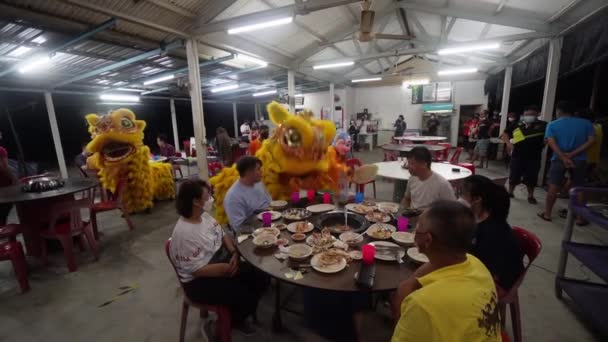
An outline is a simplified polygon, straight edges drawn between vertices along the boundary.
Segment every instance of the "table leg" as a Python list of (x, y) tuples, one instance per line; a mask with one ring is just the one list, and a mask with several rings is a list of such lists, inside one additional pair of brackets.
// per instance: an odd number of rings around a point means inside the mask
[(281, 294), (280, 292), (281, 282), (277, 280), (276, 284), (275, 295), (275, 309), (272, 320), (273, 328), (274, 332), (279, 332), (284, 330), (281, 314)]

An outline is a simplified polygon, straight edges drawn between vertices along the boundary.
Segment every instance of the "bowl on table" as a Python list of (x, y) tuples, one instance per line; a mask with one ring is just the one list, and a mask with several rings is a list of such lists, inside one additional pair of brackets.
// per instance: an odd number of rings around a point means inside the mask
[(406, 245), (412, 245), (414, 242), (414, 234), (409, 232), (401, 231), (396, 231), (391, 234), (391, 238), (396, 242), (399, 244)]
[(276, 210), (280, 210), (285, 208), (288, 204), (288, 202), (283, 200), (274, 200), (276, 201), (271, 201), (270, 206), (272, 208)]
[(308, 218), (312, 215), (312, 213), (306, 209), (302, 208), (291, 208), (283, 211), (282, 214), (283, 218), (287, 220), (294, 221), (299, 221), (304, 220)]
[(339, 239), (343, 242), (347, 244), (351, 248), (359, 246), (363, 241), (363, 236), (360, 234), (350, 231), (349, 232), (345, 232), (339, 235)]
[(297, 244), (291, 245), (288, 249), (288, 255), (291, 259), (296, 260), (303, 260), (307, 258), (311, 255), (313, 251), (312, 247), (309, 246), (305, 244)]
[(302, 241), (304, 241), (306, 239), (306, 235), (303, 233), (296, 233), (291, 235), (292, 240), (297, 242)]
[(254, 236), (257, 236), (263, 234), (268, 234), (276, 236), (280, 235), (280, 230), (276, 228), (270, 227), (262, 227), (264, 228), (259, 228), (254, 230), (253, 233)]
[(277, 241), (277, 236), (269, 234), (261, 234), (259, 235), (254, 237), (253, 242), (254, 245), (259, 248), (269, 248), (274, 247)]

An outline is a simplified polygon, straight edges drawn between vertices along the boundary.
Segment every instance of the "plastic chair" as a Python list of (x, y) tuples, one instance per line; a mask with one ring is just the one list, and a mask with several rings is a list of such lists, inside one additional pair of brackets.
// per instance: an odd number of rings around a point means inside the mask
[(122, 201), (122, 197), (126, 184), (126, 180), (120, 180), (114, 193), (109, 198), (105, 199), (100, 202), (92, 204), (90, 212), (90, 218), (92, 225), (95, 239), (99, 239), (98, 227), (96, 218), (98, 213), (114, 210), (120, 210), (128, 226), (130, 231), (133, 231), (135, 228), (131, 220), (128, 212), (123, 208)]
[(475, 173), (475, 165), (471, 163), (460, 163), (459, 160), (460, 155), (463, 151), (463, 147), (457, 147), (450, 159), (449, 163), (455, 165), (468, 169), (472, 172), (473, 176)]
[[(219, 305), (208, 305), (194, 302), (189, 299), (184, 291), (182, 307), (179, 342), (184, 342), (188, 314), (190, 306), (199, 309), (202, 318), (208, 311), (212, 311), (216, 313), (218, 317), (216, 328), (216, 334), (221, 342), (231, 342), (231, 320), (230, 311), (227, 306)], [(179, 281), (179, 275), (170, 256), (171, 237), (165, 242), (165, 252), (175, 272), (179, 282), (183, 290), (183, 285), (181, 281)]]
[(183, 158), (181, 152), (175, 152), (175, 154), (173, 158), (172, 156), (169, 160), (172, 166), (172, 170), (173, 178), (177, 180), (177, 172), (179, 172), (180, 176), (180, 178), (183, 178), (183, 174), (181, 169), (181, 165), (178, 162), (182, 163), (183, 162), (187, 163), (186, 159)]
[(439, 162), (447, 161), (448, 157), (449, 150), (451, 149), (451, 144), (449, 143), (437, 143), (438, 146), (442, 146), (447, 147), (443, 150), (437, 151), (434, 153), (434, 157), (436, 161), (441, 161)]
[(216, 175), (219, 173), (220, 173), (223, 168), (222, 164), (218, 161), (214, 162), (212, 162), (208, 163), (208, 169), (209, 177), (211, 177)]
[[(73, 241), (73, 237), (79, 237), (79, 244), (82, 250), (87, 243), (93, 254), (96, 262), (99, 258), (99, 254), (91, 223), (87, 221), (83, 221), (80, 213), (81, 209), (90, 209), (92, 204), (90, 198), (84, 198), (79, 200), (58, 203), (52, 206), (50, 223), (47, 229), (40, 232), (40, 236), (44, 239), (51, 239), (58, 240), (61, 244), (63, 248), (69, 272), (74, 272), (77, 268), (75, 260)], [(42, 243), (42, 259), (44, 264), (48, 264), (48, 253), (46, 243)]]
[(522, 337), (521, 318), (518, 294), (518, 289), (522, 282), (530, 266), (540, 253), (542, 249), (542, 244), (538, 236), (520, 227), (514, 227), (512, 229), (523, 253), (528, 258), (528, 262), (519, 278), (514, 284), (509, 291), (502, 290), (499, 286), (497, 286), (499, 294), (499, 305), (501, 316), (503, 320), (503, 326), (506, 321), (506, 307), (509, 306), (511, 317), (513, 333), (515, 342), (522, 342)]
[(27, 265), (23, 248), (20, 242), (16, 240), (17, 235), (22, 233), (23, 230), (21, 225), (15, 224), (10, 224), (0, 227), (0, 241), (5, 239), (9, 240), (5, 242), (0, 242), (0, 261), (9, 260), (12, 262), (13, 268), (22, 293), (29, 291), (30, 287), (27, 275)]
[[(356, 185), (357, 190), (355, 191), (363, 193), (365, 192), (365, 185), (370, 184), (372, 184), (373, 188), (374, 199), (375, 197), (376, 199), (376, 187), (375, 180), (373, 180), (366, 183), (355, 183)], [(355, 158), (351, 158), (346, 161), (347, 166), (354, 172), (354, 170), (358, 167), (362, 166), (362, 162), (359, 159)], [(352, 181), (350, 184), (349, 182), (349, 189), (353, 183)]]

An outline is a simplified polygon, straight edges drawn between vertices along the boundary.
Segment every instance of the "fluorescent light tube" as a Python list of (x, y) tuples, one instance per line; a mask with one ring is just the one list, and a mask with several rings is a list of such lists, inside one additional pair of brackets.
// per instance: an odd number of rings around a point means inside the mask
[(423, 85), (431, 83), (429, 79), (414, 79), (412, 80), (407, 80), (402, 83), (403, 86), (405, 87), (413, 85)]
[(251, 95), (255, 97), (268, 95), (275, 94), (276, 94), (277, 90), (275, 89), (275, 90), (262, 91), (262, 92), (254, 93)]
[(142, 92), (145, 91), (141, 89), (127, 88), (117, 88), (116, 90), (122, 91), (135, 92)]
[(313, 69), (322, 69), (339, 67), (350, 66), (354, 65), (354, 61), (345, 61), (347, 62), (333, 63), (329, 64), (325, 64), (317, 65), (313, 66)]
[(459, 74), (474, 73), (478, 71), (478, 69), (476, 68), (461, 68), (459, 69), (450, 69), (442, 70), (437, 73), (439, 75), (454, 75)]
[(239, 85), (237, 84), (234, 84), (230, 85), (213, 88), (211, 90), (212, 93), (220, 92), (224, 91), (231, 90), (239, 88)]
[(148, 85), (157, 83), (165, 81), (174, 79), (175, 75), (171, 74), (172, 75), (168, 75), (160, 77), (159, 77), (146, 81), (143, 82), (143, 85)]
[(32, 49), (29, 47), (23, 46), (19, 46), (19, 47), (9, 53), (8, 56), (13, 57), (18, 57), (30, 51)]
[(115, 94), (101, 94), (99, 99), (106, 101), (129, 102), (139, 102), (141, 97), (133, 95)]
[(253, 31), (266, 28), (271, 27), (288, 24), (292, 22), (293, 18), (291, 17), (285, 17), (287, 18), (282, 18), (254, 24), (234, 28), (227, 30), (228, 34), (234, 34)]
[(359, 79), (355, 79), (351, 80), (352, 83), (365, 82), (378, 81), (383, 79), (380, 77), (376, 77), (378, 78), (371, 78)]
[(45, 56), (39, 58), (33, 59), (25, 62), (17, 69), (21, 73), (26, 73), (33, 70), (40, 68), (50, 63), (51, 59), (49, 56)]
[(444, 48), (437, 51), (438, 55), (458, 54), (458, 53), (478, 51), (494, 49), (498, 49), (500, 47), (500, 43), (496, 42), (496, 43), (469, 45), (458, 46), (449, 48)]
[(243, 54), (237, 54), (236, 58), (256, 64), (257, 64), (263, 67), (265, 67), (269, 64), (267, 62), (257, 58)]

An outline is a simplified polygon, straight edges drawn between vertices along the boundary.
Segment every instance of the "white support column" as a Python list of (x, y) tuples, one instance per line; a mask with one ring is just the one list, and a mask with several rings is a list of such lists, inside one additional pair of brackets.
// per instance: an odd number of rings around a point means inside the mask
[(49, 119), (54, 144), (61, 176), (63, 179), (68, 178), (68, 174), (62, 147), (56, 116), (52, 96), (50, 92), (44, 92), (45, 102)]
[(291, 113), (295, 113), (295, 74), (293, 70), (288, 70), (288, 90), (289, 106), (289, 110)]
[(198, 48), (196, 40), (193, 38), (187, 39), (186, 48), (189, 76), (190, 92), (192, 111), (194, 132), (196, 143), (197, 161), (199, 176), (202, 180), (208, 180), (207, 149), (206, 130), (204, 122), (203, 101), (202, 96), (200, 74)]
[(509, 106), (512, 75), (513, 66), (507, 66), (505, 70), (505, 74), (502, 99), (500, 127), (499, 131), (501, 135), (504, 131), (506, 127), (508, 110)]
[(335, 94), (334, 83), (330, 83), (329, 88), (329, 99), (330, 111), (329, 116), (327, 119), (333, 122), (335, 121), (334, 118), (335, 105), (334, 104)]
[(239, 128), (237, 116), (237, 106), (236, 102), (233, 102), (233, 118), (234, 124), (235, 138), (238, 138), (239, 136)]
[(174, 146), (176, 150), (176, 151), (180, 151), (180, 147), (179, 140), (177, 122), (176, 116), (175, 103), (174, 99), (170, 98), (170, 107), (172, 124), (174, 140)]
[[(561, 37), (551, 39), (549, 46), (548, 62), (547, 67), (541, 113), (541, 120), (548, 122), (552, 120), (555, 103), (556, 92), (558, 80), (559, 66), (561, 57), (562, 39)], [(541, 168), (538, 177), (538, 184), (542, 185), (543, 177), (545, 170), (547, 151), (548, 147), (545, 147), (542, 154), (541, 161)]]

